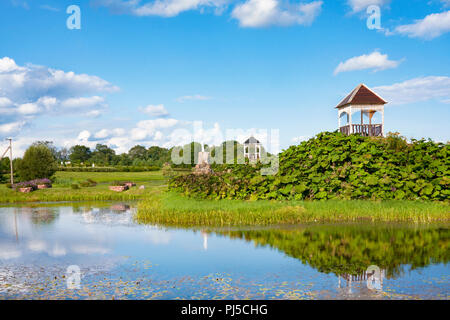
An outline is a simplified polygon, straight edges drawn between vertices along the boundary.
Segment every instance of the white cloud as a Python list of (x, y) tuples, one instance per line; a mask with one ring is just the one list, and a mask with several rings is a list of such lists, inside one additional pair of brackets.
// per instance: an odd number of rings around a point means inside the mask
[(188, 95), (179, 97), (175, 100), (181, 103), (188, 101), (202, 101), (209, 100), (212, 98), (210, 97), (202, 95), (196, 94), (194, 95)]
[(429, 76), (427, 77), (422, 77), (411, 79), (406, 81), (385, 86), (379, 86), (374, 88), (374, 91), (379, 94), (391, 104), (402, 104), (427, 101), (433, 99), (437, 99), (445, 103), (446, 99), (450, 99), (450, 77), (442, 76)]
[(375, 71), (379, 71), (388, 69), (395, 68), (401, 63), (401, 60), (395, 61), (389, 59), (387, 54), (382, 54), (377, 51), (372, 52), (372, 53), (351, 58), (345, 61), (340, 63), (334, 71), (334, 75), (344, 72), (359, 70), (371, 69)]
[(77, 139), (81, 141), (88, 141), (91, 135), (91, 134), (88, 130), (84, 130), (80, 132)]
[[(17, 127), (17, 123), (28, 123), (38, 116), (43, 115), (56, 115), (64, 112), (64, 116), (69, 113), (82, 115), (90, 113), (87, 109), (99, 110), (107, 106), (103, 97), (97, 95), (89, 96), (90, 94), (100, 92), (108, 93), (117, 91), (118, 87), (112, 85), (108, 82), (96, 76), (58, 70), (42, 66), (30, 65), (20, 66), (12, 59), (4, 56), (0, 61), (0, 114), (0, 125), (5, 128)], [(86, 113), (79, 113), (83, 108)]]
[(97, 139), (104, 139), (110, 136), (111, 135), (110, 131), (106, 129), (103, 129), (94, 134), (94, 137)]
[(40, 8), (48, 11), (59, 12), (60, 10), (58, 8), (50, 6), (51, 5), (48, 5), (44, 4), (46, 5), (41, 5)]
[(7, 136), (16, 134), (26, 123), (24, 121), (21, 121), (17, 122), (12, 122), (4, 124), (0, 124), (0, 135), (5, 137)]
[[(450, 11), (446, 11), (446, 12), (430, 14), (421, 20), (416, 20), (413, 24), (402, 25), (395, 28), (393, 34), (399, 34), (406, 35), (412, 38), (421, 38), (429, 40), (433, 39), (440, 36), (445, 33), (450, 32)], [(386, 34), (392, 34), (390, 31)]]
[(168, 116), (169, 114), (167, 110), (165, 108), (163, 104), (158, 104), (160, 105), (149, 105), (143, 108), (139, 108), (139, 110), (143, 113), (147, 114), (151, 116), (157, 117), (161, 117)]
[(221, 8), (226, 4), (226, 0), (161, 0), (149, 1), (142, 4), (140, 0), (94, 0), (92, 4), (99, 6), (108, 7), (112, 12), (119, 13), (124, 13), (139, 16), (152, 16), (173, 17), (185, 11), (196, 10), (202, 10), (208, 7)]
[(247, 0), (247, 1), (235, 7), (232, 12), (232, 17), (239, 21), (240, 26), (245, 27), (262, 27), (272, 25), (288, 26), (297, 24), (300, 25), (310, 25), (321, 12), (323, 1), (314, 1), (307, 3), (281, 5), (279, 0)]
[(65, 109), (77, 109), (90, 108), (98, 106), (103, 104), (105, 100), (103, 97), (97, 96), (94, 96), (90, 97), (84, 97), (70, 98), (65, 100), (61, 102), (61, 107)]
[(103, 112), (101, 111), (103, 110), (93, 109), (95, 110), (91, 110), (84, 114), (87, 117), (93, 118), (97, 118), (101, 116)]
[(348, 5), (352, 8), (352, 12), (355, 13), (359, 12), (364, 11), (370, 6), (372, 5), (376, 5), (381, 7), (389, 2), (389, 0), (348, 0)]

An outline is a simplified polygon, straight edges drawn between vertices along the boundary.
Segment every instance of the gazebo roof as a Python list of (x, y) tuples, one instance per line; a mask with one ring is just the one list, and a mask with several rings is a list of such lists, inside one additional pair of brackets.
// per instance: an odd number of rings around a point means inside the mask
[(360, 84), (335, 107), (337, 108), (341, 108), (351, 104), (356, 105), (383, 105), (387, 103), (386, 101), (370, 89), (364, 84)]
[(256, 144), (254, 143), (258, 144), (260, 143), (257, 139), (252, 136), (243, 143), (245, 144), (252, 144), (250, 143)]

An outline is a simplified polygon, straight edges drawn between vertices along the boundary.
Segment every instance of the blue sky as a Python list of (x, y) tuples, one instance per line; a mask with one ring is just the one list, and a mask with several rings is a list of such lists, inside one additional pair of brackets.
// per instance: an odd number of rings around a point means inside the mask
[[(409, 138), (430, 138), (444, 142), (449, 141), (450, 73), (450, 0), (344, 0), (340, 1), (224, 0), (162, 0), (158, 1), (92, 0), (79, 1), (51, 0), (2, 0), (0, 6), (0, 138), (12, 136), (15, 140), (15, 155), (20, 156), (25, 148), (35, 140), (53, 140), (57, 146), (69, 146), (79, 143), (94, 147), (96, 143), (109, 144), (120, 154), (136, 144), (169, 146), (191, 141), (194, 121), (201, 121), (204, 129), (199, 136), (205, 143), (216, 143), (225, 137), (227, 128), (244, 130), (237, 138), (242, 139), (251, 132), (264, 139), (264, 130), (278, 129), (281, 149), (325, 130), (331, 131), (337, 129), (337, 113), (334, 108), (344, 96), (360, 83), (364, 83), (390, 102), (385, 109), (386, 131), (397, 131)], [(68, 29), (66, 8), (77, 4), (81, 10), (81, 29)], [(371, 5), (378, 5), (381, 15), (381, 25), (379, 30), (368, 28), (366, 8)], [(7, 142), (0, 142), (1, 149)]]

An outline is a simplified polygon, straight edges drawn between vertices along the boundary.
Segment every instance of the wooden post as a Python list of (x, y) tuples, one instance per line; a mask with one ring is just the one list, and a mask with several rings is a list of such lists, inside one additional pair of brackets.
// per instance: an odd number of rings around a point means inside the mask
[(7, 139), (10, 141), (10, 147), (9, 145), (10, 153), (10, 171), (11, 177), (10, 175), (11, 185), (15, 184), (14, 183), (13, 172), (13, 165), (12, 148), (12, 138)]

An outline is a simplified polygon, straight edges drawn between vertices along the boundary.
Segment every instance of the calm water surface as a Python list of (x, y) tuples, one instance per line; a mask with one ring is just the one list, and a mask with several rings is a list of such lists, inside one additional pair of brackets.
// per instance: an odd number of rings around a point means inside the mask
[[(75, 204), (65, 203), (41, 205), (32, 207), (0, 207), (0, 299), (253, 299), (450, 299), (449, 225), (344, 224), (340, 225), (306, 225), (290, 227), (202, 230), (172, 229), (138, 224), (133, 220), (135, 209), (133, 204), (116, 203)], [(67, 279), (77, 279), (72, 272), (78, 267), (81, 273), (79, 289), (67, 289)], [(366, 272), (370, 265), (378, 266)]]

